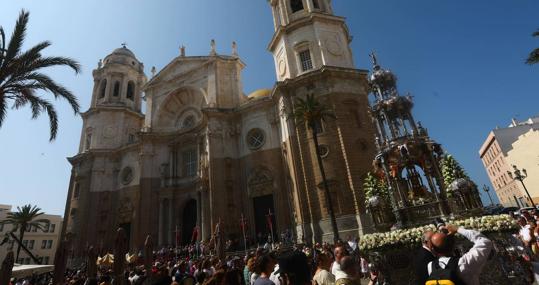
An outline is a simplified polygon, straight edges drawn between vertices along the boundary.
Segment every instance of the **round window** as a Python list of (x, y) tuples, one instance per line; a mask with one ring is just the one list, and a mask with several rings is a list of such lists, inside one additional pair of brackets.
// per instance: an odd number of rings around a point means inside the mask
[(130, 183), (133, 179), (134, 178), (133, 171), (131, 167), (126, 167), (122, 170), (121, 175), (121, 180), (122, 184), (126, 185)]
[(246, 139), (249, 147), (249, 148), (253, 150), (258, 149), (264, 145), (265, 141), (265, 137), (264, 132), (260, 129), (253, 129), (248, 132)]
[(320, 145), (319, 148), (319, 152), (321, 157), (324, 158), (328, 156), (329, 152), (329, 147), (325, 145)]
[(183, 120), (182, 127), (186, 129), (192, 128), (195, 124), (195, 117), (193, 115), (189, 115)]

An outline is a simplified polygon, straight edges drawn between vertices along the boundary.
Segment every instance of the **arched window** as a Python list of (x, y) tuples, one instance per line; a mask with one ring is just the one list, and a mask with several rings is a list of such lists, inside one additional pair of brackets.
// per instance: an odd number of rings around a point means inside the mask
[(134, 99), (134, 92), (135, 86), (133, 81), (129, 81), (127, 87), (127, 91), (126, 98), (132, 100)]
[(107, 80), (105, 79), (104, 79), (101, 81), (100, 90), (99, 98), (104, 98), (105, 96), (107, 84)]
[(313, 0), (313, 7), (316, 9), (320, 9), (320, 5), (319, 0)]
[(114, 85), (113, 95), (114, 97), (118, 97), (119, 96), (120, 88), (120, 84), (117, 80)]
[(310, 51), (309, 49), (307, 49), (300, 51), (298, 54), (301, 65), (301, 68), (302, 72), (305, 72), (310, 70), (313, 69), (313, 64)]
[(300, 11), (304, 9), (303, 3), (302, 1), (304, 0), (291, 0), (291, 5), (292, 13), (294, 13)]

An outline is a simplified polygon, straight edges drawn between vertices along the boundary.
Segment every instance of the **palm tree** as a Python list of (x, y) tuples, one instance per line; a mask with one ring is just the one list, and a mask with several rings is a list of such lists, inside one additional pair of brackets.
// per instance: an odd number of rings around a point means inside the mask
[[(539, 63), (539, 48), (536, 48), (530, 53), (526, 61), (527, 64), (531, 64), (530, 65)], [(539, 29), (532, 34), (533, 37), (539, 37)]]
[(312, 133), (319, 169), (322, 177), (326, 202), (330, 217), (333, 234), (334, 242), (339, 241), (339, 234), (337, 226), (336, 219), (333, 207), (332, 200), (329, 190), (328, 181), (327, 181), (318, 140), (318, 135), (321, 123), (326, 121), (329, 118), (336, 118), (332, 111), (326, 105), (322, 104), (315, 98), (314, 94), (308, 94), (305, 99), (297, 97), (295, 101), (294, 108), (292, 115), (296, 120), (297, 124), (306, 124)]
[(33, 227), (40, 230), (44, 230), (45, 227), (50, 221), (46, 219), (35, 219), (44, 214), (41, 209), (35, 206), (29, 204), (22, 207), (17, 207), (17, 212), (12, 212), (8, 213), (5, 220), (0, 223), (3, 224), (10, 224), (12, 227), (11, 232), (19, 232), (18, 238), (20, 242), (18, 245), (16, 253), (16, 260), (18, 260), (22, 242), (24, 237), (25, 232), (30, 230)]
[(27, 25), (29, 18), (29, 12), (22, 10), (16, 23), (14, 31), (8, 44), (6, 43), (4, 29), (0, 25), (0, 128), (6, 116), (9, 104), (16, 110), (29, 104), (32, 112), (32, 119), (36, 119), (42, 112), (47, 112), (50, 123), (50, 142), (56, 138), (58, 127), (58, 119), (56, 110), (50, 101), (37, 95), (37, 91), (41, 90), (52, 93), (56, 99), (61, 98), (66, 99), (72, 108), (76, 115), (79, 113), (79, 106), (77, 98), (68, 90), (54, 81), (48, 76), (40, 72), (43, 68), (58, 66), (67, 66), (74, 70), (77, 75), (80, 71), (80, 67), (79, 63), (72, 59), (64, 57), (43, 57), (40, 53), (52, 43), (44, 41), (25, 51), (21, 50), (25, 38)]

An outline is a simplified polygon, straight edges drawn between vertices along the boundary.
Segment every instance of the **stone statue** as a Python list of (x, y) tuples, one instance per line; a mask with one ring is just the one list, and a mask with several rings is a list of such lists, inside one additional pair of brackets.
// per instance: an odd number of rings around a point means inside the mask
[(212, 55), (212, 56), (217, 54), (216, 51), (216, 43), (214, 39), (212, 39), (211, 42), (211, 50), (210, 55)]
[(180, 48), (180, 55), (183, 57), (187, 56), (186, 55), (186, 50), (185, 46), (182, 45)]
[(234, 56), (238, 56), (237, 44), (234, 40), (232, 43), (232, 55)]

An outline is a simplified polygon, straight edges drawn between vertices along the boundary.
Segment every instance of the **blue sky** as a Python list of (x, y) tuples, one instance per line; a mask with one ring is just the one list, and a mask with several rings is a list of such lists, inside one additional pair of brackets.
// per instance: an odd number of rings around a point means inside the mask
[[(415, 117), (429, 129), (430, 135), (458, 159), (478, 185), (490, 184), (478, 156), (478, 149), (492, 128), (509, 124), (511, 117), (522, 119), (538, 114), (539, 67), (530, 67), (523, 63), (528, 52), (539, 44), (531, 35), (539, 26), (536, 13), (539, 9), (539, 2), (534, 0), (504, 1), (500, 0), (452, 1), (412, 0), (334, 0), (334, 9), (337, 15), (345, 16), (354, 39), (352, 45), (357, 68), (370, 68), (368, 53), (375, 49), (382, 65), (397, 73), (401, 92), (411, 92), (415, 97)], [(88, 109), (93, 82), (91, 73), (99, 61), (125, 41), (145, 65), (147, 76), (152, 65), (159, 70), (178, 54), (180, 45), (186, 45), (188, 55), (207, 55), (211, 38), (215, 38), (219, 53), (230, 54), (232, 41), (237, 41), (240, 55), (247, 65), (243, 75), (245, 92), (274, 85), (275, 79), (273, 59), (266, 49), (273, 32), (271, 13), (266, 0), (94, 0), (90, 1), (54, 0), (44, 1), (14, 0), (1, 2), (0, 23), (9, 35), (21, 8), (31, 11), (26, 47), (48, 39), (54, 44), (47, 51), (48, 55), (72, 56), (83, 64), (83, 73), (76, 76), (68, 69), (51, 69), (48, 73), (75, 93), (79, 98), (83, 110)], [(46, 115), (32, 122), (29, 110), (10, 111), (0, 131), (0, 203), (18, 205), (33, 203), (52, 213), (63, 214), (71, 167), (65, 158), (76, 154), (80, 138), (81, 118), (75, 117), (65, 101), (56, 102), (60, 117), (60, 131), (56, 141), (48, 143), (49, 127)]]

